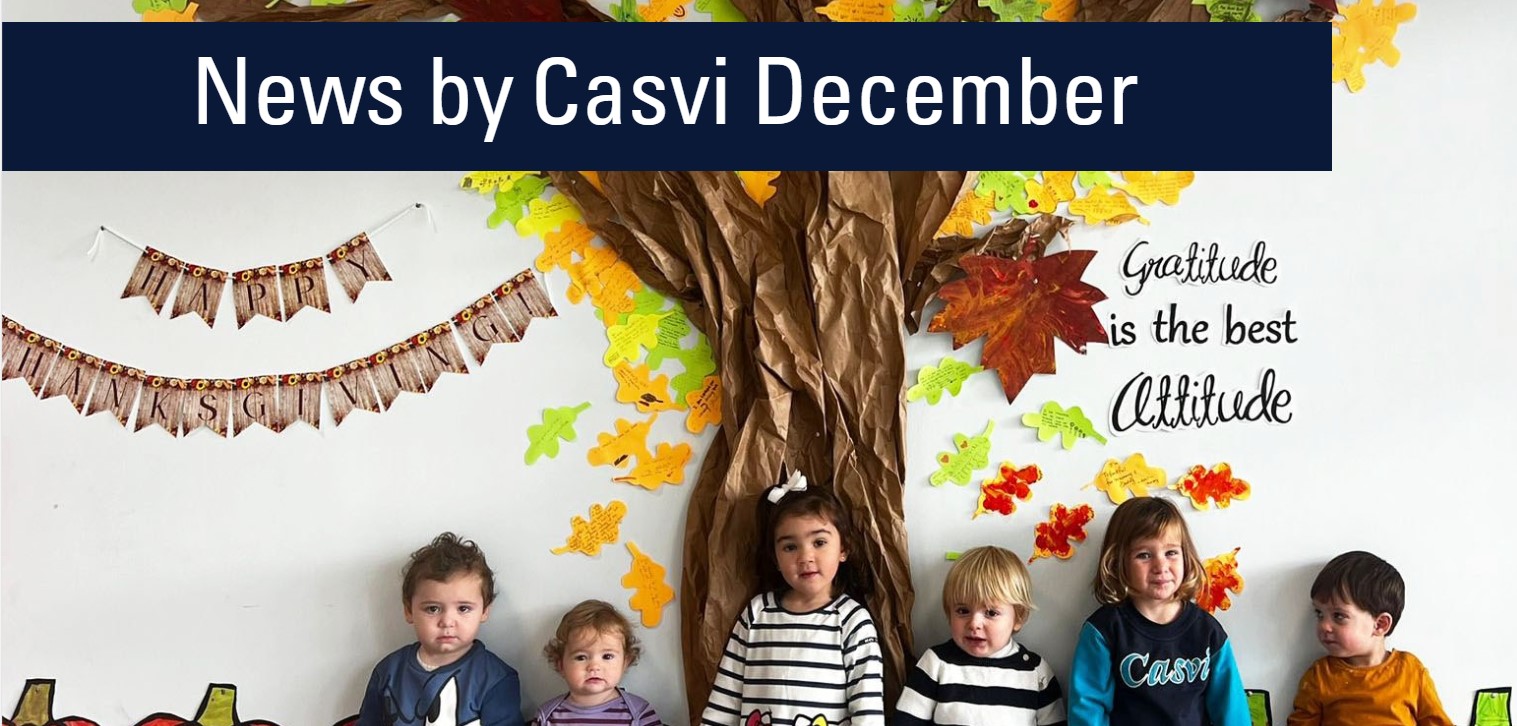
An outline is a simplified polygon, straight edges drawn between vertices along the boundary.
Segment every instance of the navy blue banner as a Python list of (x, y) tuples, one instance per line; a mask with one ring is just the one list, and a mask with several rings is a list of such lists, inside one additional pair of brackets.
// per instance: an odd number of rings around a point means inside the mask
[(1328, 170), (1331, 158), (1330, 127), (1329, 30), (1326, 24), (828, 23), (305, 24), (3, 23), (4, 170), (419, 170), (481, 168), (556, 169), (1063, 169)]

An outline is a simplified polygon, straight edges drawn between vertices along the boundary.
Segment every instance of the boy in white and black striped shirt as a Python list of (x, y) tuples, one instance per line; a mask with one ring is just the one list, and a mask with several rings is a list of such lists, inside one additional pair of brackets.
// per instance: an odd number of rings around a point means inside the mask
[(950, 571), (944, 586), (944, 609), (950, 621), (952, 639), (925, 652), (908, 677), (893, 724), (900, 726), (935, 724), (946, 726), (1062, 726), (1067, 722), (1061, 688), (1050, 666), (1042, 658), (1014, 641), (1013, 636), (1026, 621), (1033, 607), (1029, 574), (1017, 555), (999, 547), (978, 547), (963, 554)]

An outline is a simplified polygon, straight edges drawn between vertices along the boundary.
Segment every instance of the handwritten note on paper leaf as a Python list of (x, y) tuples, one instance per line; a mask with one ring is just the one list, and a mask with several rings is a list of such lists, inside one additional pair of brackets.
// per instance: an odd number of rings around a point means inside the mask
[(575, 255), (584, 256), (586, 249), (590, 247), (595, 236), (593, 231), (578, 221), (566, 222), (556, 231), (543, 235), (544, 249), (535, 262), (537, 269), (545, 273), (557, 269), (569, 269)]
[(1139, 214), (1126, 194), (1118, 190), (1107, 190), (1097, 187), (1090, 190), (1086, 196), (1075, 200), (1069, 203), (1068, 211), (1072, 215), (1084, 217), (1084, 221), (1088, 224), (1105, 223), (1109, 225), (1115, 225), (1136, 219), (1144, 224), (1148, 223)]
[(1052, 186), (1046, 186), (1038, 180), (1029, 180), (1026, 185), (1027, 206), (1031, 213), (1048, 214), (1055, 213), (1059, 200)]
[(639, 460), (649, 458), (646, 440), (658, 415), (654, 413), (647, 420), (634, 424), (624, 419), (618, 419), (615, 423), (615, 433), (598, 433), (598, 445), (589, 451), (587, 457), (590, 464), (594, 466), (609, 465), (624, 469), (635, 458)]
[(1079, 9), (1079, 0), (1053, 0), (1043, 15), (1044, 20), (1052, 22), (1074, 22)]
[(517, 181), (530, 175), (536, 175), (537, 171), (474, 171), (461, 178), (460, 189), (473, 190), (482, 195), (497, 191), (504, 191), (510, 189)]
[(1204, 581), (1205, 585), (1197, 592), (1196, 601), (1197, 605), (1208, 613), (1215, 613), (1220, 610), (1229, 610), (1232, 604), (1229, 594), (1241, 594), (1246, 583), (1238, 570), (1236, 555), (1242, 548), (1236, 548), (1230, 552), (1207, 559), (1203, 564), (1207, 576)]
[(930, 481), (933, 486), (939, 486), (948, 481), (952, 481), (960, 486), (965, 486), (971, 481), (974, 471), (988, 466), (988, 455), (990, 447), (989, 437), (994, 427), (994, 421), (988, 421), (984, 430), (979, 436), (967, 437), (962, 434), (954, 434), (954, 441), (956, 450), (952, 452), (940, 452), (937, 458), (940, 468), (930, 476)]
[(508, 187), (497, 191), (493, 198), (496, 209), (487, 219), (487, 228), (496, 228), (509, 221), (514, 227), (523, 217), (524, 209), (530, 201), (536, 200), (549, 185), (549, 180), (540, 176), (533, 175), (519, 178)]
[(1048, 7), (1050, 0), (976, 0), (978, 5), (989, 9), (996, 17), (998, 22), (1036, 22), (1040, 20), (1043, 13)]
[(665, 484), (678, 485), (684, 482), (684, 471), (692, 456), (692, 450), (689, 444), (681, 443), (674, 445), (667, 443), (658, 443), (651, 457), (639, 460), (628, 475), (616, 477), (612, 481), (631, 484), (653, 491)]
[(676, 406), (671, 399), (668, 388), (668, 378), (665, 374), (653, 377), (647, 364), (633, 366), (625, 360), (613, 367), (613, 376), (618, 384), (616, 396), (618, 402), (634, 404), (640, 413), (647, 413), (672, 409)]
[(1109, 188), (1114, 185), (1114, 181), (1106, 171), (1080, 171), (1076, 173), (1078, 184), (1083, 188), (1089, 189), (1097, 187)]
[(971, 237), (974, 235), (973, 224), (989, 224), (994, 206), (992, 200), (973, 193), (965, 194), (951, 210), (934, 236), (935, 238), (949, 236)]
[(904, 4), (896, 3), (892, 9), (894, 15), (893, 22), (928, 22), (928, 13), (926, 9), (925, 0), (908, 0)]
[(564, 546), (550, 550), (554, 554), (562, 554), (570, 552), (579, 552), (592, 557), (598, 555), (602, 546), (615, 543), (619, 537), (619, 526), (627, 511), (626, 505), (617, 499), (606, 505), (595, 504), (591, 507), (589, 520), (576, 515), (571, 519), (571, 532)]
[(579, 211), (569, 199), (560, 193), (555, 193), (549, 200), (533, 199), (529, 202), (527, 216), (516, 223), (517, 233), (522, 236), (540, 236), (559, 229), (566, 222), (582, 220)]
[(1041, 468), (1034, 464), (1019, 468), (1010, 461), (1003, 461), (995, 475), (981, 483), (981, 490), (973, 518), (989, 512), (995, 512), (1008, 516), (1015, 513), (1018, 500), (1027, 501), (1031, 496), (1031, 485), (1041, 480), (1042, 474)]
[(1190, 499), (1194, 508), (1200, 510), (1209, 509), (1213, 503), (1222, 508), (1226, 508), (1235, 500), (1247, 500), (1252, 490), (1248, 482), (1234, 477), (1230, 465), (1224, 462), (1216, 465), (1209, 470), (1200, 465), (1194, 466), (1170, 487), (1179, 491)]
[(700, 388), (707, 377), (716, 372), (717, 368), (709, 342), (703, 335), (693, 348), (679, 351), (677, 356), (685, 369), (671, 380), (671, 385), (674, 390), (675, 400), (687, 400), (691, 392)]
[(1332, 79), (1334, 83), (1345, 80), (1351, 92), (1359, 92), (1364, 86), (1363, 66), (1378, 61), (1392, 68), (1399, 63), (1400, 53), (1393, 41), (1399, 26), (1415, 17), (1417, 10), (1414, 4), (1388, 0), (1377, 5), (1373, 0), (1360, 0), (1352, 5), (1338, 5), (1342, 19), (1333, 21), (1337, 32), (1332, 41)]
[(721, 407), (722, 401), (720, 380), (719, 376), (708, 376), (704, 380), (700, 389), (690, 392), (685, 398), (689, 411), (685, 420), (686, 429), (693, 434), (699, 434), (709, 425), (719, 425), (721, 421)]
[(1071, 201), (1077, 197), (1074, 185), (1076, 172), (1070, 171), (1043, 171), (1043, 186), (1051, 192), (1057, 201), (1062, 202)]
[(646, 628), (653, 628), (661, 624), (662, 609), (675, 600), (675, 592), (665, 581), (666, 569), (637, 548), (635, 544), (629, 541), (627, 547), (633, 558), (631, 569), (621, 580), (622, 586), (635, 591), (629, 602), (629, 606), (641, 614), (641, 623)]
[(893, 22), (893, 10), (894, 0), (832, 0), (825, 5), (816, 8), (817, 13), (835, 22)]
[(1071, 559), (1075, 553), (1075, 543), (1085, 541), (1087, 537), (1085, 528), (1094, 518), (1094, 510), (1089, 504), (1082, 504), (1074, 508), (1070, 508), (1063, 504), (1055, 504), (1051, 507), (1049, 519), (1035, 526), (1034, 553), (1029, 562), (1042, 558)]
[(1262, 18), (1254, 9), (1254, 0), (1192, 0), (1192, 5), (1205, 5), (1211, 22), (1262, 22)]
[(645, 22), (665, 22), (683, 6), (685, 0), (652, 0), (650, 3), (638, 6), (638, 12)]
[(553, 459), (559, 454), (559, 441), (576, 441), (577, 435), (573, 427), (579, 414), (590, 407), (590, 403), (586, 402), (574, 407), (561, 407), (544, 410), (542, 417), (542, 423), (528, 427), (530, 444), (525, 456), (525, 463), (532, 466), (542, 455)]
[(1088, 486), (1094, 486), (1105, 493), (1114, 504), (1120, 504), (1132, 496), (1144, 497), (1149, 496), (1150, 490), (1165, 488), (1167, 476), (1163, 469), (1147, 465), (1144, 455), (1140, 453), (1134, 453), (1120, 463), (1115, 459), (1107, 460), (1095, 479)]
[(710, 14), (712, 22), (746, 22), (747, 18), (732, 4), (731, 0), (696, 0), (695, 10)]
[(631, 267), (610, 248), (598, 246), (591, 246), (582, 251), (582, 259), (568, 268), (570, 284), (566, 294), (571, 303), (577, 304), (587, 296), (601, 311), (609, 311), (611, 315), (603, 315), (603, 321), (607, 326), (620, 321), (619, 315), (631, 309), (630, 294), (644, 287)]
[(742, 182), (747, 195), (761, 207), (777, 192), (772, 183), (782, 174), (778, 171), (737, 171), (736, 173)]
[(186, 3), (182, 0), (177, 0), (174, 5), (184, 5), (182, 11), (170, 8), (150, 9), (141, 13), (143, 22), (194, 22), (199, 5), (193, 2)]
[(929, 405), (936, 405), (944, 392), (955, 397), (960, 393), (963, 383), (971, 376), (984, 370), (983, 366), (977, 366), (949, 357), (944, 357), (937, 366), (927, 365), (920, 370), (917, 376), (917, 383), (908, 389), (906, 396), (907, 402), (914, 402), (925, 398)]
[(1018, 214), (1029, 214), (1031, 209), (1027, 206), (1027, 196), (1025, 188), (1027, 181), (1039, 172), (1033, 171), (981, 171), (975, 189), (975, 194), (994, 201), (994, 210), (1002, 212), (1010, 210)]
[(609, 344), (603, 359), (606, 366), (613, 366), (624, 361), (630, 361), (638, 358), (643, 348), (650, 349), (655, 347), (658, 341), (659, 323), (667, 313), (645, 315), (630, 314), (626, 323), (613, 324), (606, 331)]
[(1088, 437), (1103, 445), (1108, 442), (1095, 428), (1093, 423), (1086, 417), (1078, 405), (1065, 410), (1059, 403), (1050, 401), (1044, 403), (1038, 413), (1025, 414), (1022, 419), (1023, 425), (1037, 429), (1038, 440), (1046, 442), (1056, 436), (1061, 436), (1061, 445), (1066, 450), (1072, 449), (1077, 439)]
[(1178, 204), (1181, 190), (1193, 184), (1195, 172), (1183, 171), (1151, 172), (1147, 171), (1122, 171), (1122, 175), (1125, 183), (1117, 186), (1146, 204), (1152, 204), (1158, 200), (1168, 205)]

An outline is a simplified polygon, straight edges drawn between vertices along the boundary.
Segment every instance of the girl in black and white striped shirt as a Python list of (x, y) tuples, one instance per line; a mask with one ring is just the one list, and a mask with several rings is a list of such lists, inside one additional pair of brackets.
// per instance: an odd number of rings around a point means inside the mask
[(761, 498), (761, 578), (766, 591), (754, 598), (740, 614), (726, 646), (701, 724), (711, 726), (812, 723), (820, 717), (830, 726), (884, 726), (885, 720), (883, 698), (883, 662), (874, 624), (863, 602), (871, 588), (862, 553), (849, 547), (854, 535), (847, 513), (832, 493), (821, 487), (808, 487), (804, 477), (796, 474)]

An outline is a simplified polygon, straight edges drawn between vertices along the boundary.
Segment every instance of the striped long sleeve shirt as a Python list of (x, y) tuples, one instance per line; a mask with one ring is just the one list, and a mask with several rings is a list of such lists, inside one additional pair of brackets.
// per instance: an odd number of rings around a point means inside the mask
[(942, 726), (1063, 726), (1066, 722), (1062, 691), (1053, 670), (1040, 656), (1013, 642), (1000, 653), (984, 658), (969, 655), (950, 640), (925, 652), (909, 675), (906, 687), (899, 701), (895, 726), (915, 726), (931, 724)]
[(866, 608), (845, 594), (813, 612), (795, 613), (782, 608), (778, 593), (766, 593), (754, 598), (739, 616), (719, 664), (717, 677), (701, 721), (705, 726), (743, 726), (753, 721), (774, 724), (812, 723), (819, 716), (830, 726), (885, 726), (883, 695), (883, 662), (874, 624)]

